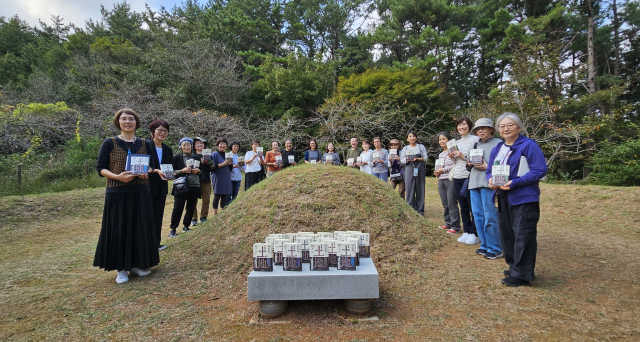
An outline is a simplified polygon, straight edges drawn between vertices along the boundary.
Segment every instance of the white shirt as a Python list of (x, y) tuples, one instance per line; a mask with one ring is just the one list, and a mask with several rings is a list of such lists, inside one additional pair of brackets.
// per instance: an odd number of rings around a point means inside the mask
[(260, 171), (262, 167), (260, 163), (260, 158), (264, 161), (264, 157), (258, 157), (254, 159), (251, 163), (247, 163), (247, 161), (251, 159), (255, 155), (258, 153), (254, 153), (252, 150), (245, 153), (245, 162), (246, 168), (245, 172), (247, 173)]
[(360, 165), (360, 170), (365, 173), (372, 174), (371, 162), (373, 161), (373, 153), (372, 149), (367, 151), (363, 151), (360, 155), (361, 159), (361, 162), (367, 162), (370, 163), (365, 165), (361, 166)]
[(501, 165), (506, 165), (505, 157), (506, 157), (510, 150), (510, 147), (505, 144), (503, 144), (495, 159), (494, 158), (494, 163), (497, 162)]
[[(467, 135), (460, 138), (456, 140), (456, 145), (458, 150), (466, 156), (468, 156), (471, 149), (473, 149), (474, 144), (480, 140), (476, 135), (467, 134)], [(461, 158), (455, 158), (454, 175), (454, 179), (464, 179), (469, 178), (470, 172), (466, 170), (467, 159)]]

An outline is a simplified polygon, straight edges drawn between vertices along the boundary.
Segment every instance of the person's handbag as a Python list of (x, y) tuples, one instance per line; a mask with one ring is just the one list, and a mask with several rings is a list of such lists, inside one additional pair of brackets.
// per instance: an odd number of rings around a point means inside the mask
[(187, 177), (178, 177), (180, 178), (176, 178), (173, 182), (173, 196), (185, 194), (189, 192), (189, 188), (188, 184)]

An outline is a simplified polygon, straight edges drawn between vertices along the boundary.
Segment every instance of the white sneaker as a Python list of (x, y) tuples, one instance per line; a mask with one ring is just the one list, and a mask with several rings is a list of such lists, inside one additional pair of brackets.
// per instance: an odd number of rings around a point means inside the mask
[(467, 233), (463, 233), (463, 235), (457, 239), (457, 241), (462, 243), (467, 242), (465, 241), (469, 238), (469, 234)]
[(136, 275), (141, 277), (146, 276), (152, 273), (151, 272), (149, 269), (143, 270), (142, 270), (138, 268), (132, 268), (130, 272), (133, 274), (137, 274)]
[(118, 271), (118, 276), (117, 274), (116, 282), (117, 284), (121, 284), (129, 281), (129, 279), (128, 275), (126, 271)]
[(475, 235), (470, 233), (465, 243), (469, 245), (474, 245), (480, 243), (480, 239)]

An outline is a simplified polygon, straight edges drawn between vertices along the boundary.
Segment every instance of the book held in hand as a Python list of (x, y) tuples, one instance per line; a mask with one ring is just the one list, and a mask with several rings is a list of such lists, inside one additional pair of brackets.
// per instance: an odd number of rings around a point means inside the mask
[(273, 245), (266, 243), (254, 243), (253, 247), (254, 271), (273, 271)]
[(356, 159), (357, 164), (358, 163), (361, 163), (362, 161), (362, 159), (359, 155)]
[(472, 164), (482, 164), (483, 162), (483, 158), (484, 150), (482, 149), (471, 149), (469, 153), (469, 163)]
[(211, 160), (212, 150), (210, 149), (203, 149), (202, 152), (203, 159), (206, 161)]
[(380, 152), (374, 151), (373, 154), (373, 162), (379, 162), (380, 160)]
[(282, 155), (280, 154), (281, 155), (276, 155), (275, 157), (276, 163), (278, 167), (282, 167), (283, 166)]
[(405, 154), (406, 161), (409, 162), (413, 161), (414, 155), (414, 150), (412, 149), (407, 149), (406, 153)]
[(310, 164), (317, 164), (317, 163), (316, 159), (311, 159), (309, 160)]
[(492, 168), (492, 185), (495, 186), (502, 186), (506, 184), (509, 180), (510, 170), (510, 166), (508, 165), (494, 165)]
[(194, 160), (192, 159), (188, 159), (186, 162), (186, 167), (191, 168), (195, 167), (194, 166)]
[(147, 174), (148, 172), (150, 157), (149, 155), (137, 154), (128, 154), (126, 160), (125, 171), (131, 171), (132, 174), (136, 175), (143, 174)]
[(444, 167), (444, 159), (439, 158), (435, 160), (435, 170), (443, 169)]
[(257, 155), (260, 157), (264, 156), (263, 155), (263, 147), (257, 147), (256, 150)]
[(175, 179), (175, 175), (174, 171), (173, 166), (172, 164), (161, 164), (160, 167), (161, 167), (161, 171), (165, 174), (167, 180), (171, 180)]
[(244, 156), (238, 156), (238, 164), (239, 166), (243, 166), (245, 165)]
[(193, 166), (195, 167), (193, 168), (199, 168), (200, 164), (200, 161), (198, 160), (194, 160)]
[(289, 164), (291, 164), (295, 162), (295, 159), (293, 155), (288, 155), (288, 160)]
[(233, 164), (233, 153), (231, 152), (227, 152), (226, 151), (225, 156), (226, 161), (232, 164)]
[(455, 139), (451, 139), (446, 143), (447, 149), (448, 147), (448, 152), (451, 153), (457, 150), (457, 143)]
[(389, 152), (389, 157), (391, 160), (395, 160), (395, 158), (397, 155), (397, 149), (390, 149)]
[(353, 158), (349, 158), (347, 161), (347, 166), (352, 167), (354, 166), (354, 160)]
[(325, 161), (328, 163), (332, 163), (332, 155), (328, 155), (325, 157)]

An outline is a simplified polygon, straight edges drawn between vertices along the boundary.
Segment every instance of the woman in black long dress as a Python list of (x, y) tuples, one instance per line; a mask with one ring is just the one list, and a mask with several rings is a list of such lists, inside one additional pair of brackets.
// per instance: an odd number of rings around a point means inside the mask
[[(161, 169), (161, 164), (173, 164), (173, 150), (163, 142), (167, 138), (170, 128), (169, 123), (161, 119), (154, 121), (148, 126), (151, 133), (155, 147), (151, 152), (151, 164), (153, 168), (153, 172), (149, 176), (149, 185), (153, 203), (154, 221), (158, 242), (160, 243), (161, 239), (161, 232), (167, 194), (168, 194), (168, 182), (164, 174)], [(160, 244), (158, 250), (163, 250), (168, 246)]]
[(140, 119), (135, 111), (126, 108), (118, 111), (114, 118), (114, 125), (122, 132), (118, 136), (105, 139), (101, 147), (96, 169), (100, 175), (108, 179), (106, 190), (102, 222), (102, 227), (94, 259), (94, 266), (102, 268), (108, 271), (117, 270), (116, 283), (120, 284), (129, 281), (128, 271), (141, 277), (151, 273), (149, 269), (159, 263), (158, 247), (159, 243), (155, 231), (152, 202), (147, 175), (134, 175), (124, 169), (128, 154), (144, 154), (149, 155), (153, 148), (151, 142), (135, 137), (135, 130), (140, 127)]

